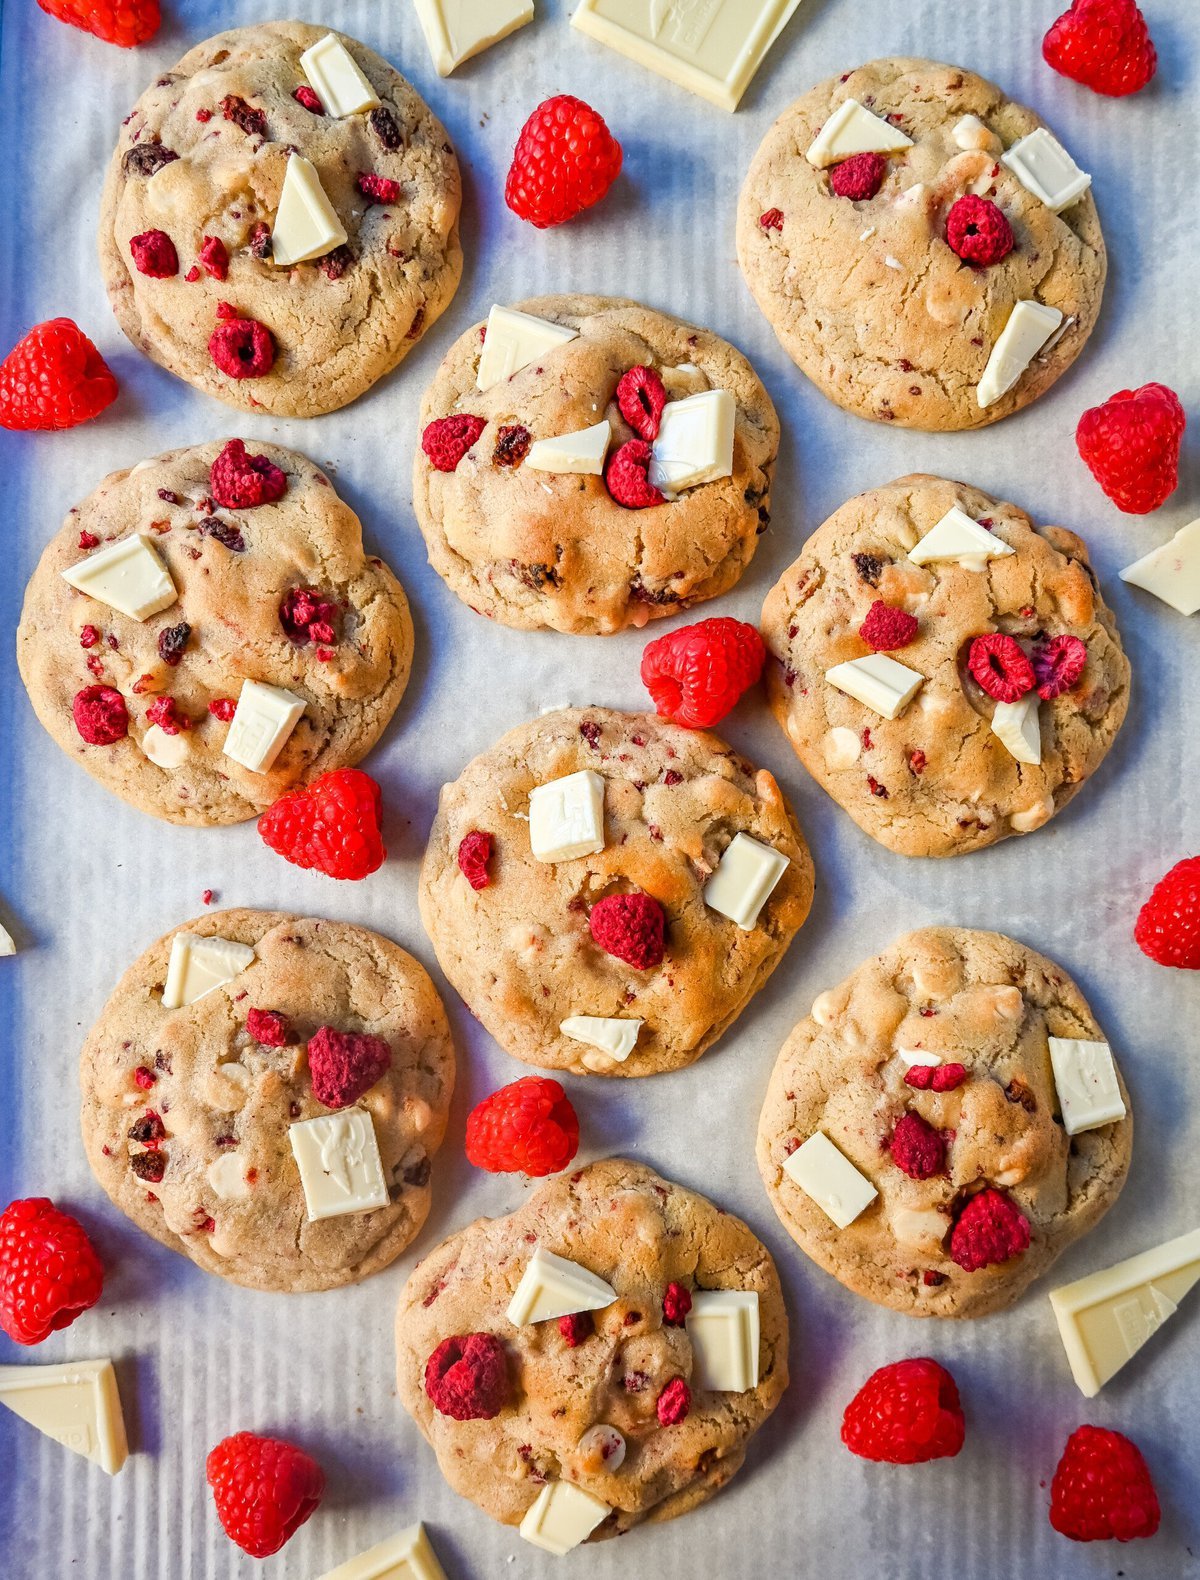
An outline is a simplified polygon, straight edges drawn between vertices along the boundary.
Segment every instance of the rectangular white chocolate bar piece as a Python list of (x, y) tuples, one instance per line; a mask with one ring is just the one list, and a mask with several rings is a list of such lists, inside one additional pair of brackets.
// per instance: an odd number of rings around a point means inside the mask
[(162, 1007), (169, 1010), (195, 1003), (209, 993), (231, 981), (249, 966), (256, 956), (253, 947), (217, 936), (202, 936), (180, 931), (173, 936), (166, 979), (161, 999)]
[(1049, 1049), (1053, 1073), (1065, 1131), (1070, 1136), (1121, 1120), (1127, 1114), (1109, 1044), (1101, 1041), (1049, 1037)]
[(780, 852), (740, 831), (726, 848), (716, 868), (705, 884), (703, 894), (705, 904), (731, 920), (744, 931), (754, 929), (761, 910), (789, 866), (789, 859)]
[(529, 822), (531, 851), (535, 859), (545, 862), (560, 862), (599, 852), (605, 848), (604, 809), (605, 780), (593, 770), (582, 770), (534, 788), (529, 799)]
[(670, 495), (732, 475), (736, 411), (736, 402), (728, 390), (712, 389), (667, 404), (663, 410), (658, 434), (653, 444), (648, 474), (650, 485)]
[(132, 534), (98, 550), (61, 574), (72, 587), (140, 622), (172, 605), (179, 596), (170, 574), (147, 534)]
[(447, 1580), (422, 1524), (418, 1523), (343, 1563), (323, 1576), (321, 1580)]
[(265, 773), (270, 769), (305, 710), (305, 701), (286, 689), (247, 679), (242, 686), (237, 705), (223, 748), (224, 754), (251, 771)]
[(602, 475), (611, 438), (611, 423), (605, 419), (589, 428), (557, 437), (538, 440), (531, 447), (523, 464), (528, 469), (565, 474)]
[(1200, 1280), (1200, 1228), (1051, 1292), (1050, 1299), (1075, 1381), (1083, 1394), (1091, 1398), (1135, 1355), (1177, 1309), (1182, 1300)]
[(581, 0), (570, 20), (580, 31), (682, 87), (730, 112), (734, 111), (769, 50), (798, 7), (800, 0)]
[(1055, 213), (1059, 213), (1076, 201), (1091, 186), (1091, 176), (1078, 167), (1068, 152), (1046, 128), (1040, 127), (1018, 141), (1001, 156), (1001, 163), (1011, 171), (1025, 188)]
[(875, 652), (862, 658), (840, 663), (825, 673), (827, 682), (887, 719), (896, 719), (916, 694), (924, 681), (924, 676), (882, 653)]
[(494, 305), (490, 311), (477, 374), (477, 388), (484, 391), (507, 379), (555, 349), (578, 337), (577, 331), (511, 308)]
[(1011, 555), (1016, 551), (1001, 538), (983, 527), (958, 506), (954, 506), (922, 537), (908, 555), (910, 562), (920, 565), (941, 560), (955, 560), (965, 568), (982, 570), (987, 559)]
[(838, 1227), (844, 1229), (856, 1220), (878, 1194), (874, 1186), (823, 1132), (817, 1131), (784, 1161), (783, 1170), (825, 1213)]
[(1030, 299), (1016, 302), (1004, 328), (993, 347), (977, 390), (977, 400), (980, 407), (986, 409), (999, 400), (1017, 384), (1029, 364), (1062, 323), (1064, 314), (1057, 308)]
[(290, 1125), (288, 1135), (304, 1191), (309, 1222), (386, 1207), (390, 1200), (371, 1113), (361, 1107), (352, 1107)]
[(317, 170), (309, 160), (293, 152), (289, 157), (272, 232), (272, 261), (277, 266), (286, 267), (321, 257), (347, 241), (347, 234), (338, 215), (323, 188)]
[(328, 114), (338, 119), (378, 106), (381, 102), (363, 71), (338, 37), (331, 32), (300, 56), (300, 65)]
[(529, 1543), (559, 1557), (564, 1556), (583, 1543), (610, 1512), (608, 1505), (583, 1489), (569, 1482), (560, 1480), (546, 1483), (519, 1524), (519, 1535)]
[(574, 1262), (537, 1246), (528, 1262), (507, 1309), (507, 1319), (515, 1326), (522, 1326), (580, 1312), (603, 1309), (617, 1300), (616, 1292), (605, 1280)]
[(895, 153), (912, 146), (912, 139), (888, 121), (876, 115), (854, 98), (847, 98), (830, 116), (806, 152), (807, 161), (821, 170), (858, 154), (873, 152), (883, 154)]
[(505, 38), (534, 18), (534, 0), (415, 0), (416, 11), (438, 75), (448, 77), (459, 65)]
[(1184, 615), (1190, 615), (1200, 610), (1200, 517), (1180, 529), (1170, 541), (1151, 551), (1120, 572), (1121, 579), (1151, 593)]
[(717, 1290), (693, 1292), (691, 1308), (685, 1320), (686, 1331), (693, 1347), (693, 1387), (707, 1391), (740, 1392), (756, 1387), (758, 1382), (760, 1325), (758, 1292), (753, 1291)]
[(108, 1359), (47, 1365), (0, 1365), (0, 1402), (55, 1442), (95, 1463), (111, 1476), (120, 1470), (128, 1457), (126, 1431), (113, 1364)]
[(617, 1062), (624, 1062), (633, 1050), (644, 1020), (633, 1018), (612, 1018), (578, 1015), (569, 1017), (560, 1023), (560, 1031), (563, 1035), (599, 1050)]
[(1014, 702), (997, 701), (991, 722), (992, 731), (1015, 760), (1026, 764), (1037, 765), (1041, 763), (1040, 700), (1035, 689)]

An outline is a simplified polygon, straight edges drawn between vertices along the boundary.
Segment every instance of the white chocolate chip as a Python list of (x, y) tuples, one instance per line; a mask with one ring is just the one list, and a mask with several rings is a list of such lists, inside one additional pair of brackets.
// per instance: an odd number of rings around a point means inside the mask
[(246, 1179), (244, 1163), (237, 1152), (231, 1152), (218, 1157), (207, 1169), (208, 1182), (215, 1194), (223, 1200), (237, 1200), (249, 1197), (250, 1187)]
[(579, 1442), (577, 1451), (584, 1460), (589, 1462), (589, 1470), (612, 1472), (619, 1470), (626, 1456), (626, 1441), (621, 1432), (611, 1425), (602, 1423), (594, 1426), (584, 1433)]
[(902, 272), (904, 271), (904, 265), (896, 258), (892, 254), (887, 254), (884, 260), (886, 266), (890, 269)]
[(930, 1252), (940, 1249), (949, 1225), (948, 1220), (935, 1209), (909, 1209), (901, 1208), (892, 1213), (890, 1223), (893, 1234), (898, 1242), (913, 1249)]
[(1041, 800), (1031, 807), (1013, 814), (1010, 818), (1010, 825), (1017, 833), (1024, 833), (1036, 830), (1045, 824), (1053, 814), (1054, 804), (1052, 800)]
[(834, 997), (834, 990), (829, 990), (819, 995), (814, 1001), (811, 1010), (811, 1017), (819, 1026), (826, 1027), (833, 1023), (837, 1012)]
[(850, 767), (858, 760), (861, 752), (861, 741), (857, 732), (843, 726), (836, 726), (827, 733), (824, 740), (824, 753), (826, 766), (831, 769), (844, 769)]
[(996, 1013), (999, 1018), (1018, 1022), (1024, 1015), (1024, 999), (1019, 989), (1015, 986), (1001, 986), (994, 989), (993, 999)]

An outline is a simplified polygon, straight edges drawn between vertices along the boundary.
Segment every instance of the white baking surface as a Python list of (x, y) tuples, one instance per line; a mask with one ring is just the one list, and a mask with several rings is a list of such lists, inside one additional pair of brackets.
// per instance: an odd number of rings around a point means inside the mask
[[(165, 0), (170, 19), (152, 47), (124, 53), (53, 22), (29, 0), (6, 0), (0, 66), (4, 160), (0, 316), (4, 347), (35, 320), (69, 313), (93, 335), (121, 380), (121, 401), (97, 423), (66, 434), (2, 435), (4, 553), (0, 909), (22, 952), (0, 963), (0, 1075), (6, 1096), (0, 1194), (50, 1194), (83, 1215), (109, 1268), (103, 1304), (32, 1354), (0, 1341), (2, 1362), (115, 1356), (135, 1454), (114, 1482), (0, 1412), (0, 1570), (7, 1580), (195, 1580), (256, 1574), (309, 1580), (417, 1518), (427, 1521), (450, 1580), (578, 1574), (593, 1580), (698, 1580), (773, 1573), (844, 1580), (1007, 1580), (1008, 1576), (1185, 1579), (1198, 1573), (1200, 1304), (1196, 1298), (1093, 1403), (1074, 1388), (1042, 1283), (1011, 1312), (976, 1323), (919, 1323), (856, 1298), (806, 1261), (774, 1220), (753, 1161), (757, 1114), (776, 1049), (815, 996), (902, 930), (934, 921), (999, 928), (1050, 954), (1080, 981), (1122, 1063), (1138, 1120), (1133, 1171), (1122, 1200), (1052, 1276), (1066, 1282), (1200, 1223), (1200, 1047), (1196, 978), (1152, 966), (1130, 942), (1135, 907), (1161, 872), (1199, 847), (1200, 627), (1118, 580), (1116, 571), (1198, 514), (1200, 435), (1189, 434), (1181, 489), (1154, 517), (1121, 517), (1078, 461), (1070, 435), (1084, 406), (1153, 378), (1172, 384), (1198, 423), (1196, 168), (1200, 22), (1194, 0), (1145, 0), (1163, 63), (1150, 91), (1109, 102), (1049, 72), (1038, 52), (1057, 0), (805, 0), (734, 118), (686, 95), (568, 28), (569, 0), (538, 0), (538, 21), (441, 82), (407, 0), (326, 0), (309, 11), (378, 48), (410, 76), (447, 124), (464, 165), (466, 274), (457, 300), (400, 371), (344, 412), (311, 422), (245, 418), (195, 392), (130, 349), (117, 330), (96, 270), (94, 232), (102, 176), (119, 121), (148, 81), (209, 32), (279, 14), (269, 0)], [(721, 1044), (687, 1072), (627, 1083), (567, 1079), (583, 1121), (582, 1158), (635, 1155), (746, 1217), (778, 1257), (793, 1323), (792, 1386), (730, 1489), (687, 1518), (553, 1560), (451, 1493), (393, 1393), (391, 1316), (414, 1259), (475, 1215), (506, 1212), (526, 1197), (521, 1180), (480, 1176), (462, 1158), (464, 1114), (490, 1090), (527, 1072), (493, 1045), (442, 981), (416, 915), (417, 866), (439, 787), (500, 733), (554, 703), (642, 706), (639, 633), (606, 639), (512, 632), (473, 617), (428, 569), (409, 499), (420, 393), (456, 334), (500, 302), (551, 289), (632, 294), (724, 333), (752, 357), (784, 419), (772, 526), (737, 591), (703, 610), (756, 619), (767, 590), (812, 530), (849, 495), (914, 469), (960, 477), (1086, 535), (1136, 669), (1131, 717), (1095, 782), (1047, 830), (950, 863), (908, 861), (876, 846), (809, 781), (759, 700), (740, 706), (724, 733), (783, 781), (814, 849), (819, 884), (814, 912), (776, 975)], [(36, 724), (11, 660), (23, 582), (67, 510), (111, 470), (170, 447), (236, 433), (296, 446), (327, 467), (410, 592), (417, 624), (417, 668), (395, 722), (366, 765), (384, 784), (390, 862), (360, 887), (297, 871), (264, 850), (253, 825), (204, 831), (173, 828), (126, 808), (68, 762)], [(428, 1226), (408, 1256), (360, 1288), (293, 1298), (245, 1292), (202, 1273), (129, 1226), (92, 1182), (77, 1133), (76, 1051), (121, 971), (163, 931), (199, 912), (206, 886), (222, 905), (279, 906), (367, 923), (415, 951), (443, 987), (460, 1047), (459, 1085)], [(876, 55), (924, 54), (980, 70), (1044, 114), (1094, 181), (1112, 259), (1104, 315), (1077, 367), (1035, 406), (979, 434), (931, 436), (861, 422), (833, 407), (791, 366), (749, 297), (734, 261), (734, 210), (741, 179), (771, 118), (814, 82)], [(577, 91), (604, 112), (626, 147), (626, 174), (598, 211), (559, 232), (535, 233), (502, 207), (503, 177), (519, 125), (537, 102), (556, 91)], [(323, 1507), (280, 1556), (259, 1567), (225, 1540), (204, 1485), (203, 1454), (240, 1428), (283, 1432), (318, 1455), (330, 1482)], [(841, 1408), (875, 1365), (928, 1352), (952, 1367), (966, 1400), (968, 1445), (956, 1461), (903, 1470), (855, 1461), (837, 1441)], [(1163, 1529), (1155, 1541), (1075, 1547), (1049, 1529), (1046, 1488), (1067, 1433), (1084, 1420), (1126, 1429), (1145, 1451), (1163, 1499)]]

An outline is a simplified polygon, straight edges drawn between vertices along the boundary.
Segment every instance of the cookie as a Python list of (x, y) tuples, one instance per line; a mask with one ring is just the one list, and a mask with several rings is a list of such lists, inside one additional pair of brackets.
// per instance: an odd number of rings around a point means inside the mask
[[(279, 1291), (323, 1290), (353, 1283), (390, 1264), (416, 1237), (430, 1209), (431, 1160), (443, 1138), (455, 1076), (455, 1053), (441, 1002), (425, 970), (397, 944), (357, 926), (251, 909), (206, 914), (159, 939), (123, 976), (88, 1037), (81, 1056), (82, 1134), (92, 1170), (111, 1199), (141, 1229), (209, 1271), (247, 1287)], [(329, 1178), (343, 1174), (346, 1188), (302, 1184), (297, 1157), (322, 1148)], [(354, 1210), (359, 1170), (374, 1168), (378, 1206)], [(205, 995), (168, 1010), (163, 1001), (186, 1000), (202, 986)]]
[[(413, 629), (405, 593), (383, 561), (364, 555), (360, 522), (319, 469), (295, 452), (267, 443), (247, 453), (239, 440), (175, 450), (108, 477), (68, 518), (46, 549), (28, 587), (16, 643), (19, 667), (37, 715), (59, 746), (107, 787), (141, 810), (174, 822), (211, 825), (252, 819), (288, 789), (362, 758), (378, 740), (403, 695), (412, 661)], [(270, 765), (261, 771), (246, 765), (261, 759), (239, 747), (235, 717), (247, 681), (284, 689), (303, 709)], [(92, 561), (121, 542), (152, 595), (133, 605), (106, 580), (99, 588), (141, 614), (151, 602), (158, 610), (140, 619), (68, 583), (64, 575), (86, 583)]]
[[(850, 499), (819, 528), (767, 597), (762, 616), (770, 704), (806, 768), (867, 834), (899, 854), (955, 856), (1041, 827), (1072, 798), (1106, 755), (1126, 715), (1130, 668), (1080, 538), (1060, 527), (1038, 528), (1024, 512), (967, 485), (916, 474)], [(900, 689), (862, 692), (859, 680), (863, 660)]]
[[(999, 933), (932, 927), (906, 935), (818, 999), (784, 1044), (771, 1077), (758, 1128), (759, 1169), (780, 1222), (806, 1254), (858, 1295), (916, 1316), (975, 1317), (1009, 1306), (1072, 1243), (1097, 1223), (1120, 1194), (1130, 1163), (1132, 1131), (1128, 1094), (1080, 989), (1055, 963)], [(1058, 1094), (1049, 1039), (1090, 1043), (1107, 1071), (1115, 1120), (1069, 1134), (1063, 1112), (1076, 1093)], [(840, 1177), (842, 1228), (788, 1169), (818, 1190), (830, 1161)], [(800, 1148), (815, 1136), (824, 1137), (800, 1160)]]
[[(730, 1480), (743, 1463), (749, 1439), (777, 1405), (787, 1385), (788, 1322), (777, 1273), (769, 1252), (741, 1221), (638, 1163), (609, 1159), (543, 1184), (520, 1209), (504, 1219), (480, 1219), (443, 1243), (417, 1266), (401, 1297), (396, 1322), (399, 1397), (433, 1447), (450, 1486), (503, 1524), (537, 1524), (536, 1501), (566, 1482), (594, 1499), (592, 1541), (619, 1534), (642, 1522), (668, 1520), (703, 1503)], [(493, 1357), (490, 1418), (455, 1419), (434, 1403), (426, 1387), (427, 1365), (445, 1340), (483, 1334)], [(556, 1320), (511, 1321), (509, 1307), (535, 1252), (565, 1259), (579, 1272), (608, 1282), (610, 1302), (601, 1288), (588, 1312)], [(719, 1376), (705, 1339), (713, 1330), (702, 1292), (737, 1291), (734, 1303), (752, 1310), (757, 1334), (747, 1328), (747, 1375)]]
[(692, 1063), (731, 1025), (779, 962), (810, 910), (814, 874), (807, 846), (777, 783), (709, 733), (685, 730), (650, 716), (590, 708), (555, 710), (509, 732), (443, 789), (422, 865), (420, 913), (443, 970), (471, 1010), (503, 1048), (524, 1062), (549, 1069), (632, 1077), (677, 1069)]
[[(444, 129), (409, 83), (378, 55), (353, 39), (295, 21), (254, 25), (220, 34), (194, 47), (143, 94), (123, 124), (100, 205), (99, 253), (104, 280), (122, 331), (149, 357), (199, 389), (237, 407), (284, 416), (313, 416), (343, 407), (396, 367), (448, 306), (461, 275), (459, 166)], [(329, 37), (350, 56), (350, 69), (367, 79), (356, 98), (326, 104), (315, 90), (324, 82), (301, 58)], [(325, 228), (312, 233), (298, 216), (313, 206), (299, 186), (302, 175), (319, 183)], [(285, 177), (295, 188), (283, 205)]]
[[(789, 356), (828, 397), (855, 415), (930, 431), (970, 429), (994, 422), (1036, 399), (1076, 360), (1096, 322), (1105, 283), (1106, 253), (1094, 200), (1069, 156), (1043, 132), (1033, 145), (1021, 143), (1044, 125), (1034, 112), (1008, 100), (996, 86), (963, 69), (917, 59), (880, 59), (813, 88), (778, 118), (757, 152), (740, 196), (737, 226), (738, 256), (748, 285)], [(1057, 177), (1051, 190), (1035, 180), (1031, 168), (1046, 176), (1047, 154)], [(869, 150), (850, 165), (846, 150)]]
[(517, 311), (543, 323), (540, 330), (500, 309), (464, 333), (450, 350), (421, 406), (422, 443), (415, 460), (413, 501), (432, 565), (455, 593), (473, 609), (510, 626), (603, 635), (670, 615), (729, 590), (743, 574), (769, 521), (771, 484), (780, 430), (771, 399), (746, 358), (720, 337), (633, 302), (594, 296), (559, 295), (522, 302)]

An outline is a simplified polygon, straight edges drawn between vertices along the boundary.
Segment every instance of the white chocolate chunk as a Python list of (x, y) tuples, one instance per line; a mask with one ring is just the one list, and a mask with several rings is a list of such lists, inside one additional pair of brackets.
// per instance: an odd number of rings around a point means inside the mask
[(951, 508), (919, 541), (908, 555), (910, 561), (919, 565), (942, 560), (955, 560), (965, 568), (982, 570), (987, 559), (1011, 555), (1016, 551), (999, 536), (983, 527), (956, 505)]
[(952, 140), (961, 149), (971, 151), (983, 151), (994, 145), (997, 140), (995, 136), (980, 118), (972, 114), (966, 114), (957, 121), (951, 131)]
[(609, 1018), (578, 1015), (569, 1017), (560, 1023), (560, 1032), (565, 1036), (598, 1049), (617, 1062), (624, 1062), (633, 1050), (644, 1020), (629, 1018)]
[(255, 957), (255, 950), (250, 946), (218, 936), (202, 936), (180, 931), (173, 936), (166, 980), (161, 1001), (163, 1009), (171, 1010), (191, 1004), (231, 981), (249, 966)]
[(736, 409), (736, 402), (728, 390), (712, 389), (667, 404), (663, 411), (658, 435), (653, 443), (648, 475), (650, 485), (670, 495), (732, 475)]
[(1127, 1114), (1109, 1044), (1101, 1041), (1049, 1037), (1049, 1049), (1053, 1074), (1065, 1132), (1071, 1136), (1121, 1120)]
[(1121, 579), (1151, 593), (1181, 613), (1189, 616), (1200, 609), (1200, 517), (1180, 529), (1170, 541), (1151, 551), (1120, 572)]
[(941, 1056), (923, 1050), (906, 1048), (897, 1046), (896, 1052), (901, 1061), (909, 1068), (918, 1067), (939, 1067), (943, 1061)]
[(477, 374), (477, 388), (484, 391), (512, 376), (548, 353), (578, 337), (577, 331), (513, 309), (494, 305), (490, 311)]
[(924, 681), (924, 676), (882, 653), (872, 653), (862, 658), (841, 663), (826, 672), (826, 681), (887, 719), (896, 719), (916, 694)]
[(1153, 1336), (1200, 1280), (1200, 1228), (1051, 1292), (1050, 1299), (1076, 1384), (1084, 1395), (1092, 1398)]
[(272, 234), (272, 258), (275, 265), (285, 267), (323, 256), (347, 241), (347, 234), (333, 206), (323, 188), (317, 171), (310, 161), (293, 152), (288, 161)]
[(1000, 701), (996, 703), (991, 722), (992, 731), (1016, 761), (1040, 766), (1042, 754), (1040, 726), (1039, 695), (1034, 689), (1014, 702)]
[(1039, 127), (1015, 143), (1001, 158), (1000, 162), (1012, 172), (1026, 189), (1057, 214), (1079, 199), (1091, 184), (1091, 176), (1078, 167), (1068, 152), (1046, 128)]
[(288, 1134), (304, 1192), (309, 1222), (387, 1207), (390, 1199), (372, 1117), (364, 1108), (351, 1107), (289, 1126)]
[(545, 862), (560, 862), (599, 852), (605, 848), (604, 805), (605, 780), (593, 770), (582, 770), (532, 789), (529, 802), (529, 824), (531, 851), (535, 859)]
[(16, 946), (12, 935), (7, 928), (0, 924), (0, 957), (14, 956), (16, 952)]
[(459, 65), (505, 38), (534, 18), (534, 0), (415, 0), (416, 9), (435, 68), (441, 77), (448, 77)]
[(684, 1324), (693, 1348), (693, 1387), (706, 1391), (743, 1392), (757, 1386), (759, 1373), (759, 1352), (760, 1332), (759, 1297), (756, 1291), (717, 1290), (695, 1292)]
[(143, 621), (173, 604), (178, 595), (170, 573), (147, 535), (133, 534), (100, 549), (61, 574), (71, 586), (137, 621)]
[(878, 1195), (876, 1188), (822, 1132), (817, 1131), (784, 1161), (783, 1170), (825, 1213), (838, 1227), (844, 1229), (854, 1222)]
[(339, 118), (358, 113), (379, 105), (381, 101), (357, 62), (337, 36), (331, 32), (309, 48), (300, 56), (300, 66), (320, 99), (327, 114)]
[(190, 748), (183, 730), (171, 735), (155, 723), (146, 729), (141, 742), (141, 748), (147, 759), (164, 770), (173, 770), (179, 768), (189, 755)]
[(224, 754), (254, 772), (268, 772), (305, 711), (305, 701), (286, 689), (247, 679), (242, 686), (237, 705), (223, 748)]
[(611, 423), (606, 419), (589, 428), (554, 438), (538, 440), (530, 448), (524, 462), (526, 468), (554, 473), (593, 475), (601, 475), (611, 439)]
[(564, 1556), (583, 1543), (610, 1512), (609, 1507), (593, 1495), (569, 1482), (558, 1480), (544, 1485), (520, 1523), (519, 1534), (529, 1543), (556, 1556)]
[(980, 407), (986, 409), (1007, 394), (1018, 382), (1029, 364), (1059, 327), (1064, 317), (1060, 310), (1033, 300), (1023, 300), (1016, 303), (1003, 330), (993, 347), (977, 390), (977, 400)]
[(54, 1441), (94, 1463), (111, 1476), (120, 1470), (128, 1457), (126, 1431), (114, 1368), (109, 1359), (49, 1365), (0, 1365), (0, 1403)]
[(515, 1327), (555, 1319), (561, 1316), (603, 1309), (617, 1300), (616, 1291), (604, 1280), (575, 1262), (537, 1246), (528, 1262), (507, 1309), (507, 1318)]
[(245, 1199), (250, 1195), (250, 1186), (246, 1178), (246, 1164), (236, 1151), (226, 1153), (215, 1159), (206, 1172), (208, 1183), (216, 1195), (223, 1201)]
[(1011, 828), (1018, 833), (1027, 833), (1043, 826), (1053, 814), (1055, 809), (1053, 798), (1042, 798), (1029, 807), (1013, 813), (1009, 820)]
[(761, 910), (789, 866), (789, 859), (780, 852), (740, 831), (726, 848), (716, 868), (704, 886), (703, 893), (705, 904), (728, 918), (743, 930), (749, 931), (755, 927)]
[(324, 1575), (321, 1580), (447, 1580), (422, 1524), (418, 1523), (346, 1561)]
[(837, 726), (828, 731), (824, 739), (824, 753), (826, 766), (831, 769), (843, 769), (854, 765), (858, 760), (861, 753), (861, 739), (859, 733), (844, 726)]
[(594, 1462), (596, 1468), (612, 1473), (616, 1472), (624, 1462), (627, 1451), (626, 1439), (618, 1429), (606, 1423), (601, 1423), (592, 1427), (581, 1436), (576, 1450), (584, 1462)]
[(827, 120), (806, 152), (807, 161), (817, 168), (823, 169), (861, 153), (891, 154), (912, 146), (912, 139), (886, 120), (874, 114), (855, 99), (848, 97)]

